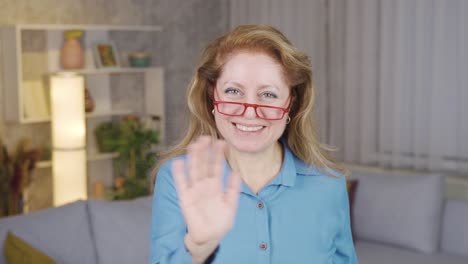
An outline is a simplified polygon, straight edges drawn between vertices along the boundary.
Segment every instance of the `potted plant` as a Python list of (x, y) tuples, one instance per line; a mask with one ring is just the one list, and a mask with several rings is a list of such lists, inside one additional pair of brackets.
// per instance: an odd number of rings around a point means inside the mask
[(17, 143), (15, 150), (12, 154), (10, 154), (0, 138), (0, 216), (5, 216), (18, 214), (22, 213), (23, 203), (23, 197), (24, 191), (32, 180), (32, 172), (40, 155), (39, 150), (31, 148), (31, 140), (24, 138)]
[(112, 122), (103, 122), (96, 127), (94, 132), (95, 134), (97, 144), (99, 152), (113, 152), (115, 151), (117, 147), (116, 140), (118, 139), (119, 135), (119, 129), (118, 125), (117, 125)]
[(152, 146), (158, 143), (159, 139), (158, 132), (145, 127), (138, 116), (127, 116), (120, 121), (118, 125), (106, 124), (97, 128), (102, 130), (117, 131), (117, 132), (108, 133), (108, 137), (102, 139), (108, 147), (119, 154), (115, 162), (115, 169), (118, 174), (114, 186), (115, 190), (111, 193), (110, 198), (115, 200), (126, 199), (130, 199), (151, 194), (150, 182), (148, 179), (148, 172), (154, 164), (156, 159), (156, 153), (151, 151)]

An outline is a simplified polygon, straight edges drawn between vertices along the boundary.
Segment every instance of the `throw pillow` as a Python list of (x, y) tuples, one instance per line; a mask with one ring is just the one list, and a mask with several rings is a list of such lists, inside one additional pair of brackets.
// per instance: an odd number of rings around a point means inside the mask
[(36, 249), (20, 238), (15, 235), (11, 232), (8, 232), (4, 247), (4, 253), (8, 264), (55, 264), (54, 260), (45, 254)]
[(353, 177), (359, 179), (359, 190), (356, 194), (354, 201), (354, 229), (356, 238), (361, 239), (386, 243), (427, 253), (432, 253), (438, 250), (443, 205), (444, 187), (444, 180), (442, 176), (435, 174), (411, 174), (384, 172), (360, 172), (353, 170)]

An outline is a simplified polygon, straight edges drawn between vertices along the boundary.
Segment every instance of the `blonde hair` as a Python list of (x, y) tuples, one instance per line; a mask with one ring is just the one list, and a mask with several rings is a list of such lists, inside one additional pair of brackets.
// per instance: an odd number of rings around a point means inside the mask
[(335, 161), (329, 153), (334, 149), (319, 143), (315, 129), (315, 122), (313, 116), (313, 111), (315, 96), (315, 91), (310, 62), (306, 54), (296, 49), (282, 33), (273, 27), (266, 25), (244, 25), (238, 27), (210, 43), (205, 49), (188, 88), (187, 94), (188, 106), (190, 111), (188, 131), (180, 142), (168, 151), (161, 153), (161, 158), (152, 172), (154, 176), (162, 164), (172, 158), (186, 153), (187, 146), (201, 135), (209, 135), (215, 138), (220, 138), (212, 113), (213, 106), (213, 89), (223, 69), (224, 64), (233, 53), (241, 51), (263, 52), (269, 55), (281, 64), (286, 78), (290, 84), (292, 101), (289, 115), (291, 119), (282, 137), (287, 143), (292, 152), (300, 159), (309, 165), (324, 169), (347, 174), (342, 166)]

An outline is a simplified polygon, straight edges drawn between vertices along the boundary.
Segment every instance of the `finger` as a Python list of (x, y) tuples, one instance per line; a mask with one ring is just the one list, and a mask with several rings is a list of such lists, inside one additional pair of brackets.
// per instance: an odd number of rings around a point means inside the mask
[(223, 178), (225, 163), (225, 159), (224, 154), (225, 142), (220, 140), (218, 140), (213, 144), (212, 161), (212, 165), (210, 169), (210, 174), (209, 176), (218, 180), (221, 182), (222, 176)]
[(210, 169), (212, 166), (212, 158), (213, 148), (212, 139), (208, 136), (201, 136), (199, 139), (199, 145), (200, 149), (199, 156), (201, 164), (200, 165), (200, 179), (202, 179), (210, 176)]
[(222, 192), (223, 190), (223, 180), (225, 164), (224, 150), (226, 145), (224, 141), (218, 140), (214, 143), (214, 150), (212, 156), (212, 164), (210, 171), (210, 177), (214, 180), (215, 180), (214, 186), (215, 186), (217, 192)]
[(229, 177), (229, 182), (227, 188), (225, 199), (226, 203), (233, 208), (237, 208), (239, 197), (241, 185), (241, 178), (239, 174), (235, 172), (233, 172)]
[(203, 178), (204, 168), (202, 167), (207, 166), (203, 163), (203, 159), (201, 155), (202, 149), (202, 143), (199, 138), (197, 140), (188, 146), (187, 156), (188, 168), (188, 174), (192, 185), (194, 184), (202, 178)]
[(184, 199), (186, 192), (187, 194), (189, 184), (187, 178), (185, 174), (185, 164), (184, 160), (180, 159), (179, 159), (172, 161), (172, 165), (171, 167), (172, 173), (176, 187), (180, 202)]

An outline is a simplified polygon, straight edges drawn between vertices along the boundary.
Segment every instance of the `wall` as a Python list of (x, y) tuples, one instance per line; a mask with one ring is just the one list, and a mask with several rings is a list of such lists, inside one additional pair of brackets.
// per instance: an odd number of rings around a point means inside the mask
[[(115, 0), (111, 1), (99, 0), (45, 0), (37, 1), (19, 0), (15, 1), (7, 0), (0, 0), (0, 24), (13, 24), (17, 23), (38, 24), (114, 24), (137, 25), (160, 25), (165, 29), (150, 41), (154, 46), (149, 47), (154, 55), (153, 59), (156, 64), (165, 68), (166, 135), (169, 143), (174, 142), (183, 134), (186, 126), (187, 112), (185, 105), (185, 90), (191, 76), (193, 69), (202, 49), (208, 42), (226, 31), (228, 27), (228, 5), (227, 0)], [(11, 148), (18, 139), (24, 136), (32, 138), (34, 145), (50, 144), (50, 133), (49, 124), (20, 125), (4, 122), (4, 106), (2, 64), (0, 66), (0, 137), (4, 139)], [(143, 90), (140, 86), (121, 80), (117, 81), (127, 86), (116, 87), (113, 97), (114, 104), (127, 106), (138, 111), (143, 103)], [(32, 194), (31, 198), (36, 200), (32, 210), (46, 207), (50, 204), (52, 196), (50, 192)], [(51, 184), (50, 173), (43, 173), (38, 171), (32, 189), (49, 189)], [(134, 40), (121, 40), (125, 42)]]

